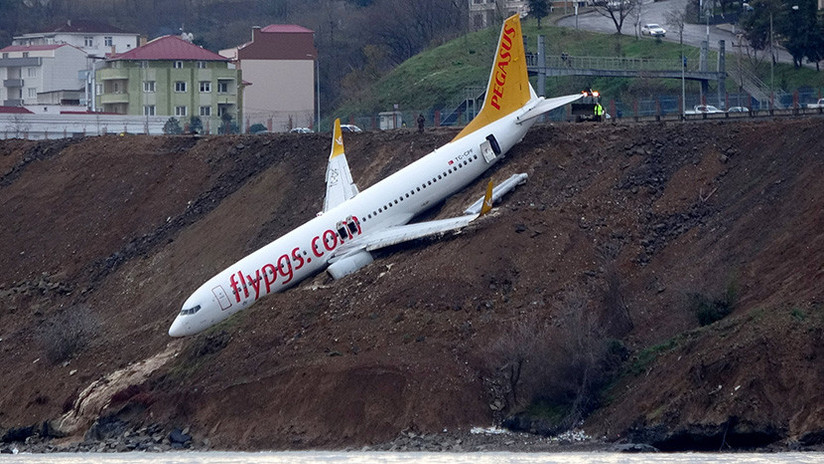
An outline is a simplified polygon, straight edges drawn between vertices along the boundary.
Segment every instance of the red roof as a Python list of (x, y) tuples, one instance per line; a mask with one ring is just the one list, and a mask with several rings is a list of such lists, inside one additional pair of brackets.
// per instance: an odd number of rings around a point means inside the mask
[(33, 112), (29, 110), (24, 107), (10, 106), (0, 106), (0, 114), (33, 114)]
[(268, 33), (311, 33), (315, 32), (311, 30), (298, 25), (290, 24), (286, 24), (282, 25), (278, 24), (272, 24), (261, 29), (261, 32)]
[(47, 45), (14, 45), (8, 46), (0, 50), (0, 52), (42, 51), (54, 50), (64, 46), (71, 46), (67, 44), (49, 44)]
[(113, 60), (186, 60), (209, 61), (230, 61), (229, 59), (184, 40), (174, 34), (160, 37), (130, 51), (110, 57)]

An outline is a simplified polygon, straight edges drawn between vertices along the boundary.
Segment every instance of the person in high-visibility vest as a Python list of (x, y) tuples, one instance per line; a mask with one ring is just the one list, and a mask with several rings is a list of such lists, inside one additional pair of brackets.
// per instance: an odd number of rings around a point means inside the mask
[(599, 102), (596, 102), (594, 109), (594, 118), (596, 122), (600, 122), (602, 120), (603, 112), (604, 112), (603, 108), (600, 104)]

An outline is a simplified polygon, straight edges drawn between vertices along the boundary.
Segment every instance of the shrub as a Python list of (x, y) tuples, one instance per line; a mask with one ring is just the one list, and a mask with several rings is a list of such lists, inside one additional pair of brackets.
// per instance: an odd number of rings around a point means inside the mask
[(164, 134), (171, 135), (178, 135), (182, 133), (182, 129), (178, 120), (174, 117), (170, 117), (164, 125), (163, 130)]
[(189, 126), (189, 132), (192, 134), (200, 134), (203, 130), (203, 126), (201, 118), (193, 115), (190, 119)]
[(522, 412), (517, 416), (530, 416), (534, 421), (551, 422), (550, 426), (541, 426), (545, 430), (570, 428), (599, 405), (601, 391), (611, 379), (612, 374), (626, 356), (626, 350), (620, 342), (607, 340), (595, 326), (582, 293), (573, 293), (552, 326), (534, 316), (517, 321), (504, 331), (499, 339), (493, 346), (490, 358), (499, 378), (498, 383), (508, 386), (507, 408), (509, 413)]
[(731, 313), (734, 308), (737, 301), (737, 290), (734, 283), (730, 283), (722, 295), (717, 297), (696, 293), (688, 293), (688, 297), (691, 310), (695, 313), (699, 323), (702, 326), (706, 326), (722, 319)]
[(260, 123), (256, 123), (252, 125), (251, 125), (249, 129), (249, 133), (254, 134), (258, 134), (256, 133), (267, 131), (267, 127)]
[(69, 360), (86, 348), (96, 335), (98, 331), (98, 325), (97, 320), (89, 308), (84, 306), (74, 306), (64, 310), (51, 318), (42, 335), (46, 356), (51, 363), (56, 364)]

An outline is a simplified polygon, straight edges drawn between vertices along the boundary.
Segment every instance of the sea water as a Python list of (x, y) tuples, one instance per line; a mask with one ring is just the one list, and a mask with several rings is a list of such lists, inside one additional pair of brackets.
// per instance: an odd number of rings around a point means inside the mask
[(70, 453), (0, 455), (0, 463), (39, 464), (285, 464), (412, 464), (630, 464), (699, 464), (724, 463), (769, 464), (824, 463), (824, 453), (675, 453), (629, 454), (608, 452), (546, 453), (480, 452), (473, 453), (429, 452), (316, 452), (312, 451), (243, 453), (237, 452), (211, 452), (180, 452), (148, 453), (134, 452), (114, 454)]

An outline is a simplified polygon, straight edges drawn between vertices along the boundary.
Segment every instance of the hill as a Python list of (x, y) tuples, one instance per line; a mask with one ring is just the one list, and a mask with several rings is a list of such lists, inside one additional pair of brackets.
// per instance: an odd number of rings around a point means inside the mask
[[(549, 432), (582, 418), (584, 431), (608, 441), (640, 441), (666, 449), (699, 449), (818, 446), (824, 436), (821, 394), (824, 316), (822, 304), (822, 160), (819, 119), (661, 124), (537, 125), (490, 176), (498, 181), (516, 172), (528, 172), (530, 181), (507, 197), (496, 213), (460, 234), (388, 250), (361, 272), (336, 282), (322, 274), (285, 293), (272, 296), (203, 335), (174, 341), (165, 334), (186, 296), (217, 271), (313, 216), (321, 208), (327, 136), (309, 134), (206, 137), (111, 136), (43, 142), (1, 141), (0, 228), (0, 353), (0, 434), (6, 442), (41, 436), (52, 447), (86, 439), (86, 449), (145, 449), (139, 435), (159, 447), (176, 427), (193, 436), (194, 446), (224, 449), (342, 448), (385, 443), (400, 436), (463, 431), (506, 419), (513, 426)], [(347, 152), (356, 181), (362, 189), (452, 138), (451, 130), (346, 134)], [(481, 194), (484, 178), (439, 206), (431, 215), (453, 215)]]

